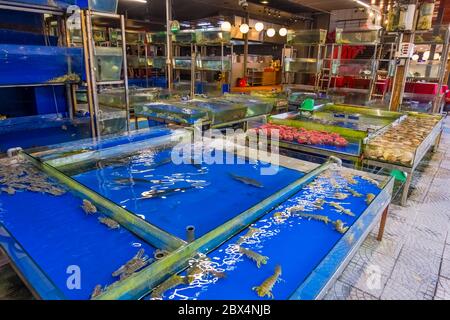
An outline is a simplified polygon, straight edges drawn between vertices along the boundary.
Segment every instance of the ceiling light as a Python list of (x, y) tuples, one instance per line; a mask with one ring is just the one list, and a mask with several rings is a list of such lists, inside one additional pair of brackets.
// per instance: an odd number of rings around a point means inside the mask
[(371, 8), (372, 7), (368, 4), (362, 1), (358, 0), (354, 0), (354, 2), (356, 2), (358, 4), (367, 8)]
[(413, 62), (414, 61), (418, 61), (419, 59), (419, 55), (418, 54), (414, 54), (412, 57)]
[(147, 0), (128, 0), (130, 1), (142, 3), (147, 3)]
[(268, 0), (260, 0), (259, 3), (264, 4), (268, 4), (271, 2)]
[(246, 34), (248, 33), (250, 28), (249, 28), (248, 24), (245, 24), (245, 23), (240, 26), (240, 31), (241, 33)]
[(276, 32), (274, 28), (269, 28), (267, 31), (267, 36), (270, 37), (270, 38), (275, 36)]
[(257, 22), (255, 25), (255, 29), (256, 31), (261, 32), (263, 29), (264, 31), (264, 24), (261, 22)]
[(221, 23), (221, 29), (222, 31), (227, 32), (231, 31), (231, 29), (232, 27), (230, 22), (226, 21), (225, 21)]
[(287, 35), (288, 31), (287, 29), (283, 27), (283, 29), (282, 27), (279, 31), (279, 35), (283, 37)]

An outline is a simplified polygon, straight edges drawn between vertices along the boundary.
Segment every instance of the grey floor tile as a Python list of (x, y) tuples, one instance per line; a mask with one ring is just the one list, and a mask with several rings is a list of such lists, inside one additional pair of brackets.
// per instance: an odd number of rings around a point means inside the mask
[(399, 255), (404, 242), (397, 239), (392, 238), (384, 234), (382, 241), (378, 241), (376, 234), (371, 233), (363, 243), (360, 250), (369, 250), (373, 251), (389, 256), (396, 259)]
[(450, 259), (444, 259), (446, 258), (442, 259), (442, 262), (440, 270), (440, 276), (445, 278), (450, 279)]
[(393, 281), (394, 280), (389, 280), (385, 287), (381, 296), (381, 300), (433, 300), (433, 295), (430, 295), (423, 292), (418, 291), (412, 287)]
[(450, 279), (440, 277), (438, 281), (435, 299), (438, 300), (450, 300)]
[(338, 280), (330, 289), (324, 298), (324, 300), (377, 300), (377, 298), (369, 294), (351, 286), (342, 282)]

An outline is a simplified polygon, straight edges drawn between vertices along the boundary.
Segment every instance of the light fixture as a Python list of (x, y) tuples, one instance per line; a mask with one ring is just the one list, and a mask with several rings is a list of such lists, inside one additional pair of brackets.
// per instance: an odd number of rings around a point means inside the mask
[(274, 28), (269, 28), (267, 31), (267, 36), (271, 38), (275, 36), (276, 32)]
[(425, 51), (423, 55), (423, 58), (422, 59), (426, 61), (427, 60), (430, 58), (430, 51)]
[(255, 29), (256, 31), (261, 32), (263, 29), (264, 31), (264, 24), (261, 22), (257, 22), (255, 25)]
[(241, 33), (243, 34), (247, 34), (248, 33), (250, 29), (248, 25), (249, 24), (245, 24), (245, 23), (241, 25), (240, 28), (239, 27)]
[(419, 55), (418, 54), (414, 54), (412, 57), (413, 62), (414, 61), (418, 61), (419, 59)]
[(130, 1), (142, 3), (147, 3), (147, 0), (130, 0)]
[(221, 29), (222, 31), (227, 32), (231, 31), (231, 29), (232, 27), (230, 22), (226, 21), (225, 21), (221, 23)]
[(271, 2), (268, 0), (260, 0), (259, 3), (264, 4), (268, 4)]
[(358, 0), (354, 0), (354, 2), (356, 2), (358, 4), (367, 8), (371, 8), (372, 7), (368, 4), (362, 1)]
[(283, 27), (283, 29), (282, 27), (279, 31), (279, 35), (283, 37), (287, 35), (288, 31), (287, 29)]
[(441, 55), (439, 53), (435, 53), (434, 56), (434, 60), (440, 60), (441, 59)]

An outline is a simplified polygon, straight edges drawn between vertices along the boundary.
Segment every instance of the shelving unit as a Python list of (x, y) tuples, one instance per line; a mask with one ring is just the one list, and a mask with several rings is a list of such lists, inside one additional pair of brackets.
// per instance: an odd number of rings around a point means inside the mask
[[(373, 94), (373, 89), (376, 84), (377, 77), (374, 76), (378, 73), (379, 60), (382, 50), (380, 30), (364, 30), (352, 31), (337, 29), (336, 34), (336, 42), (331, 45), (331, 55), (325, 59), (325, 65), (330, 66), (330, 79), (327, 88), (327, 93), (333, 95), (343, 95), (345, 98), (345, 103), (363, 105), (370, 99)], [(355, 50), (351, 53), (347, 53), (343, 59), (343, 50)], [(365, 51), (369, 48), (372, 48), (369, 52)]]
[(415, 53), (418, 59), (414, 59), (408, 64), (404, 97), (404, 101), (401, 107), (405, 110), (439, 113), (442, 112), (445, 82), (444, 84), (445, 75), (450, 49), (450, 26), (435, 26), (431, 31), (415, 31), (412, 36), (414, 37)]
[[(285, 87), (298, 89), (315, 92), (319, 92), (324, 78), (322, 75), (324, 70), (323, 60), (327, 55), (327, 47), (325, 43), (327, 35), (327, 30), (297, 30), (295, 31), (290, 31), (287, 36), (287, 43), (283, 51), (283, 83)], [(302, 79), (305, 75), (308, 78), (306, 82)]]

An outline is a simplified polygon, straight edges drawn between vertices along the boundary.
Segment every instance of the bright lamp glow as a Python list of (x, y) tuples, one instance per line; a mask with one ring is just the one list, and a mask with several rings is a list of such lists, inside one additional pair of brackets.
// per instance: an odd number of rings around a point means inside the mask
[(221, 30), (227, 32), (231, 31), (231, 29), (232, 27), (230, 22), (226, 21), (224, 21), (221, 25)]
[(430, 51), (426, 51), (423, 55), (423, 60), (428, 60), (430, 57)]
[(270, 37), (270, 38), (275, 36), (276, 32), (274, 28), (269, 28), (267, 31), (267, 36)]
[(441, 55), (439, 53), (435, 53), (434, 56), (434, 60), (440, 60), (441, 59)]
[(279, 35), (283, 37), (287, 35), (288, 31), (287, 29), (283, 27), (283, 29), (282, 27), (279, 31)]
[(264, 31), (264, 24), (261, 22), (257, 22), (255, 25), (255, 29), (256, 31), (261, 32), (263, 29)]
[(249, 27), (248, 25), (244, 23), (244, 25), (243, 23), (240, 27), (240, 32), (244, 34), (247, 34), (248, 33), (250, 28)]
[(418, 54), (414, 54), (412, 57), (413, 62), (414, 61), (418, 61), (419, 59), (419, 55)]

